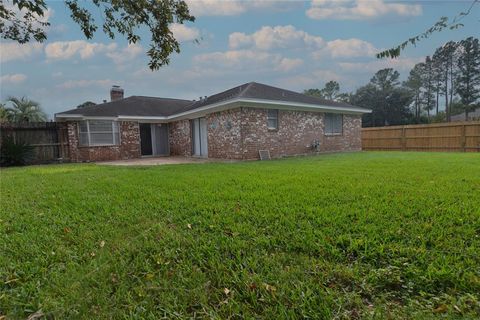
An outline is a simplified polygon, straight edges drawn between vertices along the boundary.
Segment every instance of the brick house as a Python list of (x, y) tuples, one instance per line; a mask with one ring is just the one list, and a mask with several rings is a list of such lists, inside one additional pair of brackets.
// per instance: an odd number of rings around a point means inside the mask
[(69, 143), (69, 152), (71, 161), (98, 161), (174, 155), (229, 159), (259, 159), (259, 150), (268, 150), (272, 158), (294, 155), (336, 151), (361, 151), (361, 116), (369, 110), (340, 102), (330, 101), (258, 83), (251, 82), (196, 101), (176, 99), (136, 96), (123, 98), (123, 89), (114, 86), (111, 91), (111, 101), (101, 104), (62, 112), (55, 115), (56, 121), (64, 122), (68, 129)]

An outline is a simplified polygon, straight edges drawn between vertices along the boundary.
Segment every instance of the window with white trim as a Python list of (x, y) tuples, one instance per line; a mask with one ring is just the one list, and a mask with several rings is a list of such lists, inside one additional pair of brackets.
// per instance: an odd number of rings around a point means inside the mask
[(278, 110), (276, 109), (267, 109), (267, 125), (268, 129), (278, 129)]
[(326, 113), (325, 116), (325, 134), (328, 135), (341, 135), (343, 132), (343, 116), (342, 114), (330, 113)]
[(119, 123), (115, 121), (95, 120), (87, 120), (85, 121), (80, 121), (78, 125), (79, 137), (79, 145), (84, 146), (97, 146), (120, 145)]

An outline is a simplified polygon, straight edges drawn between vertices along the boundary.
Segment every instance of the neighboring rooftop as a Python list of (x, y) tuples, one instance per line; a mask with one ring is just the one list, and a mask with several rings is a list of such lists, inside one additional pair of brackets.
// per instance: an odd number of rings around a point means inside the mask
[(451, 116), (451, 121), (467, 121), (471, 121), (480, 120), (480, 107), (479, 107), (474, 110), (468, 113), (468, 119), (466, 120), (465, 118), (465, 114), (464, 112), (460, 114), (454, 115)]
[(59, 113), (56, 115), (78, 115), (94, 117), (137, 116), (150, 116), (155, 117), (160, 116), (170, 116), (206, 106), (238, 99), (279, 101), (321, 106), (350, 109), (353, 108), (361, 112), (367, 112), (370, 110), (350, 105), (348, 103), (332, 101), (310, 96), (295, 92), (255, 82), (250, 82), (196, 101), (178, 99), (138, 96), (134, 96), (105, 103), (79, 109), (74, 109), (64, 112)]

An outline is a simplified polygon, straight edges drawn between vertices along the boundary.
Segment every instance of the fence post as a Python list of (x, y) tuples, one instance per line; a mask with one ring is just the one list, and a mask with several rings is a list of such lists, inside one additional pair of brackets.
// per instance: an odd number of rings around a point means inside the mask
[(405, 126), (402, 126), (401, 143), (402, 147), (402, 151), (406, 151), (406, 130)]
[(464, 123), (461, 128), (461, 151), (464, 152), (466, 151), (466, 127)]

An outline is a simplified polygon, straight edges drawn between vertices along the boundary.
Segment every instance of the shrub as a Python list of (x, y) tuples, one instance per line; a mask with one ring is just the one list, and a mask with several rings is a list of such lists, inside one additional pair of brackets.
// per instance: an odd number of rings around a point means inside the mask
[(2, 144), (0, 148), (0, 166), (15, 166), (24, 165), (33, 158), (33, 147), (23, 142), (15, 142), (11, 136), (8, 136), (3, 139)]

